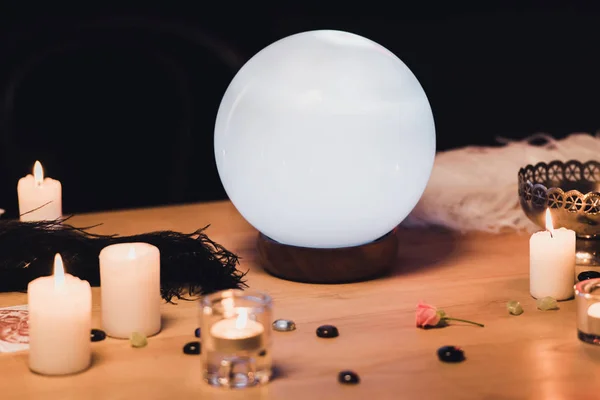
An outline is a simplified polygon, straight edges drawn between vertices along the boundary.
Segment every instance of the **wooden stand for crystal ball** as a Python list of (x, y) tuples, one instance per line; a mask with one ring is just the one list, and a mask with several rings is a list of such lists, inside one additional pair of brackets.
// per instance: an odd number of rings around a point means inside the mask
[(328, 249), (299, 247), (278, 243), (259, 232), (257, 247), (261, 266), (269, 273), (279, 278), (297, 282), (327, 284), (357, 282), (376, 278), (387, 274), (397, 260), (398, 240), (394, 231), (373, 242), (353, 247)]

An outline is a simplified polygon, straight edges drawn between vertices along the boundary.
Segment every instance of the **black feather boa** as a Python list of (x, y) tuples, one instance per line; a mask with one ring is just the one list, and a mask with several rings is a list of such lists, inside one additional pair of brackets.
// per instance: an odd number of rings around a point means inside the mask
[(89, 282), (91, 286), (100, 286), (99, 261), (99, 253), (105, 247), (112, 244), (128, 242), (146, 242), (159, 248), (161, 256), (161, 297), (168, 302), (174, 299), (191, 300), (198, 296), (221, 290), (247, 287), (244, 281), (245, 274), (237, 269), (239, 260), (237, 256), (212, 240), (204, 233), (208, 226), (188, 234), (171, 231), (161, 231), (129, 236), (107, 235), (98, 235), (86, 231), (94, 227), (77, 228), (65, 223), (70, 217), (54, 221), (24, 222), (16, 220), (0, 220), (0, 292), (25, 291), (29, 282), (38, 277), (52, 274), (53, 260), (56, 253), (60, 253), (64, 261), (67, 272)]

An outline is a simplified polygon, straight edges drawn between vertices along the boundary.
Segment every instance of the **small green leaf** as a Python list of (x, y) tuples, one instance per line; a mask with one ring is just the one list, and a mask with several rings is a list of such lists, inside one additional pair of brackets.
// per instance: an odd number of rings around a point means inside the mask
[(543, 311), (552, 310), (558, 309), (558, 304), (556, 300), (552, 297), (549, 296), (538, 299), (537, 299), (536, 303), (538, 309)]
[(508, 312), (512, 315), (519, 315), (523, 313), (524, 311), (521, 305), (518, 301), (509, 301), (507, 304), (507, 308)]

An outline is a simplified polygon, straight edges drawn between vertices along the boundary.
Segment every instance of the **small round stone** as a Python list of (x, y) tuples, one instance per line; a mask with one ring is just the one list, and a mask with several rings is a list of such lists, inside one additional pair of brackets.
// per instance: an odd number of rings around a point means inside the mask
[(538, 309), (542, 311), (554, 310), (558, 309), (558, 305), (557, 301), (553, 297), (547, 296), (536, 300), (536, 304)]
[(183, 348), (183, 350), (184, 354), (191, 355), (196, 355), (200, 354), (201, 350), (201, 345), (199, 341), (194, 341), (186, 344)]
[(512, 315), (519, 315), (523, 313), (524, 311), (521, 305), (518, 301), (509, 301), (507, 304), (507, 308), (508, 312)]
[(132, 347), (137, 348), (141, 348), (146, 346), (147, 344), (147, 339), (145, 335), (141, 333), (137, 332), (133, 332), (130, 336), (130, 342)]
[(465, 360), (464, 351), (456, 346), (444, 346), (437, 349), (437, 354), (440, 361), (450, 363), (456, 363), (461, 362)]
[(582, 281), (592, 279), (600, 278), (600, 272), (594, 271), (582, 271), (577, 277), (578, 281)]
[(272, 326), (275, 331), (284, 332), (292, 331), (296, 329), (296, 325), (295, 325), (294, 321), (285, 319), (278, 319), (273, 322)]
[(91, 329), (91, 340), (92, 342), (96, 342), (104, 340), (106, 338), (106, 334), (104, 331), (97, 329)]
[(318, 327), (316, 331), (317, 336), (321, 338), (334, 338), (339, 336), (339, 333), (338, 328), (332, 325), (323, 325), (319, 327)]
[(346, 370), (345, 371), (341, 371), (338, 375), (338, 381), (343, 384), (358, 384), (360, 381), (359, 375), (352, 371)]
[(196, 328), (194, 332), (195, 337), (200, 338), (201, 336), (201, 330), (200, 328)]

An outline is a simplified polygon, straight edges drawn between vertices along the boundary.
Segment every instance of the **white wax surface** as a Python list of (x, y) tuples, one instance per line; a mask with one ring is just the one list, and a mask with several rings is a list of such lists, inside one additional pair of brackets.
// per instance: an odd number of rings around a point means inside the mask
[(255, 321), (248, 319), (245, 327), (241, 328), (236, 328), (236, 318), (231, 318), (218, 321), (211, 328), (211, 335), (216, 338), (236, 340), (249, 338), (261, 335), (264, 331), (263, 325)]
[(33, 175), (29, 174), (19, 180), (17, 185), (20, 219), (22, 221), (31, 221), (54, 220), (62, 217), (62, 187), (60, 181), (49, 178), (44, 179), (41, 185), (37, 185)]
[(258, 350), (264, 346), (264, 328), (261, 323), (251, 320), (247, 320), (245, 326), (238, 328), (236, 324), (237, 317), (218, 321), (210, 328), (210, 337), (207, 341), (208, 346), (217, 352), (232, 353), (243, 351), (249, 352)]
[[(117, 338), (129, 338), (132, 332), (142, 333), (147, 336), (155, 335), (161, 330), (160, 261), (160, 253), (158, 247), (145, 243), (124, 243), (109, 246), (103, 249), (100, 254), (101, 301), (102, 309), (102, 326), (107, 335)], [(131, 259), (131, 248), (135, 254)]]
[(91, 343), (90, 339), (92, 303), (91, 298), (91, 289), (89, 283), (69, 274), (65, 274), (64, 286), (55, 289), (54, 276), (39, 277), (28, 284), (29, 334), (29, 366), (32, 371), (46, 375), (61, 375), (77, 373), (88, 368), (91, 362)]
[(600, 319), (600, 303), (594, 303), (588, 308), (587, 312), (588, 316)]
[(575, 250), (576, 237), (574, 231), (563, 228), (552, 230), (552, 236), (549, 231), (542, 231), (533, 234), (530, 239), (530, 293), (535, 299), (550, 296), (558, 300), (565, 300), (573, 297), (574, 292)]

